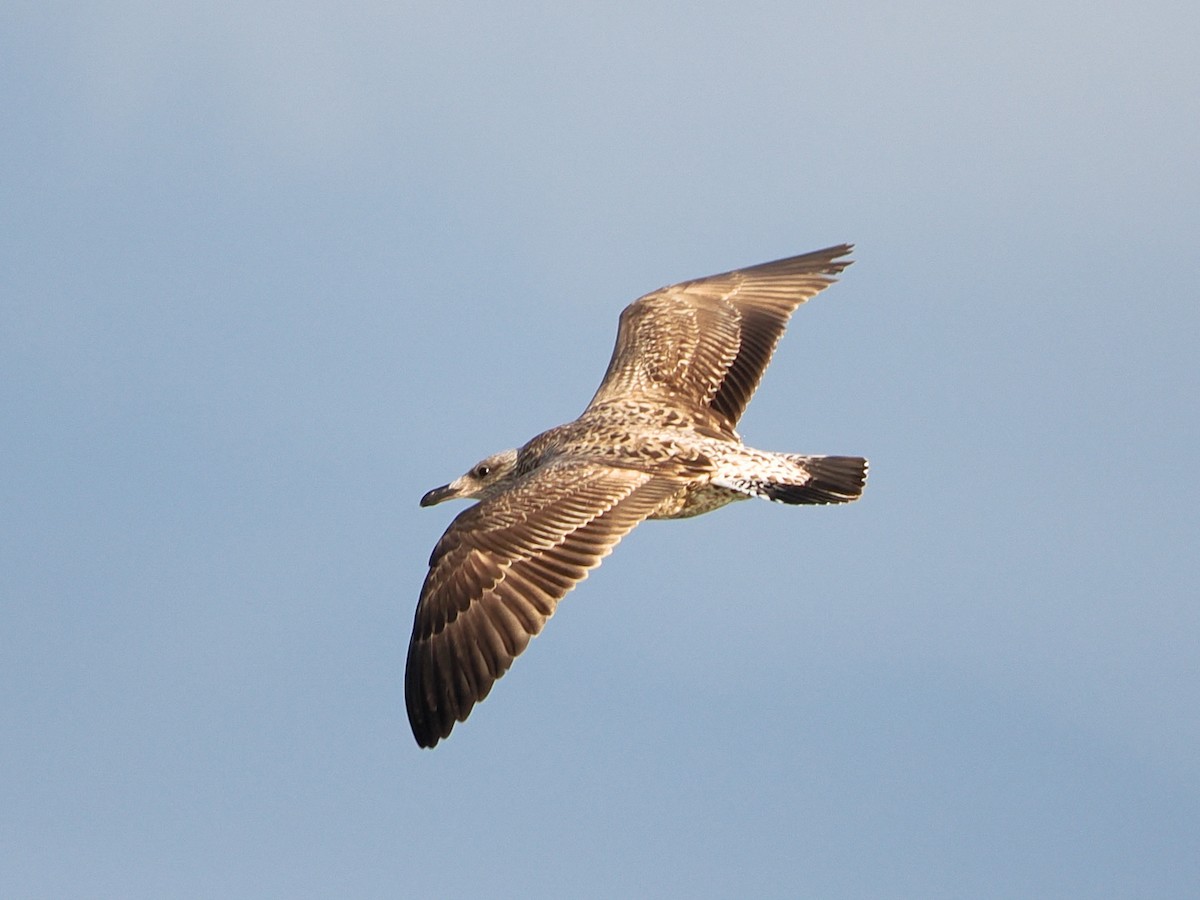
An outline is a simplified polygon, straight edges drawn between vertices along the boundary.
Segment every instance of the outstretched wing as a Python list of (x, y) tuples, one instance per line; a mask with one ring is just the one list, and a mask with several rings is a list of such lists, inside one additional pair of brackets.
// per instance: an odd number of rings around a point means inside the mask
[(463, 721), (552, 615), (558, 603), (632, 529), (683, 485), (677, 476), (604, 466), (591, 460), (563, 460), (537, 470), (501, 494), (468, 508), (455, 519), (434, 549), (416, 612), (406, 666), (405, 695), (410, 724), (419, 746), (431, 747), (450, 733), (456, 721)]
[(626, 396), (712, 412), (720, 429), (732, 433), (756, 388), (793, 311), (837, 279), (833, 277), (852, 262), (845, 258), (852, 246), (843, 244), (814, 252), (665, 287), (640, 298), (622, 312), (615, 350), (604, 378), (589, 407)]

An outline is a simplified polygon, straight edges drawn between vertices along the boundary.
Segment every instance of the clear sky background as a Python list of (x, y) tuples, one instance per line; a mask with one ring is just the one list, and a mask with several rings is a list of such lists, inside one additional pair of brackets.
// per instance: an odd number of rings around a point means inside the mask
[[(1200, 442), (1200, 15), (1194, 2), (538, 4), (15, 2), (0, 10), (0, 893), (5, 897), (1194, 897), (1200, 895), (1200, 577), (1196, 466)], [(869, 455), (873, 474), (862, 502), (835, 509), (745, 503), (693, 521), (644, 524), (580, 587), (471, 719), (433, 752), (417, 750), (402, 709), (403, 660), (427, 555), (456, 508), (418, 509), (417, 498), (487, 455), (579, 414), (605, 370), (621, 307), (659, 285), (844, 242), (856, 242), (856, 263), (838, 284), (799, 311), (740, 430), (763, 449)]]

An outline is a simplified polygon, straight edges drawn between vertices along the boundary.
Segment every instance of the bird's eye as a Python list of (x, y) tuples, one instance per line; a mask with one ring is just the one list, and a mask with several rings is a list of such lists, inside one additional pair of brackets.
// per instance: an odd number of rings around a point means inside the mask
[(491, 471), (491, 467), (485, 464), (479, 464), (476, 468), (474, 473), (477, 478), (483, 478), (489, 475)]

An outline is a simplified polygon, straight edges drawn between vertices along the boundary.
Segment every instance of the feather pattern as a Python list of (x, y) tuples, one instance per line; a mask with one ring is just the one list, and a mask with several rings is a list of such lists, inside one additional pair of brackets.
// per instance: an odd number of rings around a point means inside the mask
[(848, 266), (851, 245), (843, 244), (818, 251), (669, 286), (647, 294), (622, 312), (615, 348), (608, 368), (589, 408), (629, 396), (652, 397), (670, 405), (711, 411), (722, 430), (732, 434), (756, 389), (794, 310), (837, 280), (834, 276)]
[(457, 517), (435, 547), (416, 612), (407, 665), (405, 691), (407, 708), (414, 733), (422, 746), (433, 746), (483, 698), (554, 612), (559, 600), (610, 552), (620, 539), (683, 485), (678, 476), (600, 465), (587, 460), (568, 459), (535, 470), (502, 494), (471, 507)]

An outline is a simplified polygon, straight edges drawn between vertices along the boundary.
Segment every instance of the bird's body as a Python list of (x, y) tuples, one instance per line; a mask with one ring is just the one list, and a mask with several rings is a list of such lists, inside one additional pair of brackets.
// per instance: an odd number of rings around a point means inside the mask
[(425, 494), (423, 506), (462, 496), (481, 500), (458, 516), (435, 547), (416, 613), (406, 672), (406, 702), (415, 737), (421, 746), (433, 746), (481, 700), (552, 614), (559, 600), (643, 518), (688, 518), (753, 495), (793, 504), (839, 503), (857, 499), (865, 483), (866, 461), (858, 457), (805, 456), (759, 451), (744, 445), (735, 428), (794, 309), (828, 285), (848, 263), (843, 246), (664, 288), (638, 300), (623, 312), (614, 355), (599, 390), (580, 418), (539, 434), (521, 447), (486, 458), (454, 482)]

